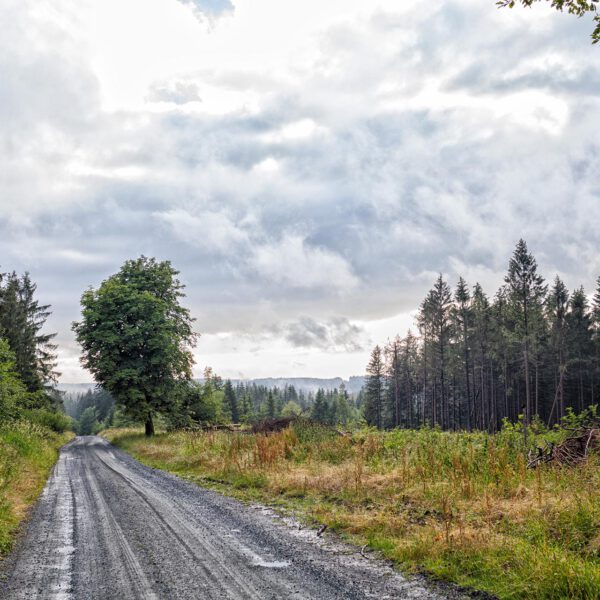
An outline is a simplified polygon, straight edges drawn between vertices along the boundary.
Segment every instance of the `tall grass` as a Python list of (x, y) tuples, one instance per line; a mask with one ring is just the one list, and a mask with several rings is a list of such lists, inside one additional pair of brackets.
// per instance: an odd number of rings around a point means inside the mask
[(31, 421), (21, 420), (0, 425), (0, 558), (10, 550), (19, 524), (26, 514), (27, 510), (37, 498), (43, 487), (50, 469), (55, 462), (58, 455), (58, 448), (68, 440), (72, 434), (66, 433), (58, 433), (40, 424)]
[(275, 502), (295, 509), (307, 518), (326, 524), (362, 544), (367, 543), (409, 570), (425, 570), (439, 577), (492, 593), (501, 598), (570, 598), (599, 599), (600, 593), (600, 462), (597, 456), (574, 468), (545, 466), (533, 471), (526, 468), (520, 431), (509, 428), (498, 434), (445, 432), (434, 430), (380, 432), (362, 431), (346, 438), (318, 425), (302, 424), (269, 436), (222, 432), (177, 432), (159, 435), (149, 441), (134, 431), (110, 432), (109, 437), (145, 462), (215, 486), (240, 498)]

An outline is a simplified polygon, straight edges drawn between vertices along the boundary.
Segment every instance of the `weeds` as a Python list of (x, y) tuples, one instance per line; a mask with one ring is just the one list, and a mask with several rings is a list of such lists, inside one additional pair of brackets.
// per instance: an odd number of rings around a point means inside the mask
[(58, 448), (69, 439), (70, 434), (59, 434), (40, 424), (27, 421), (18, 421), (0, 426), (0, 558), (10, 550), (18, 525), (25, 515), (27, 509), (37, 498), (46, 480), (49, 471), (58, 456)]
[[(270, 501), (295, 509), (309, 519), (324, 523), (361, 544), (368, 544), (409, 570), (425, 569), (436, 576), (492, 593), (501, 598), (600, 598), (600, 459), (594, 455), (585, 463), (572, 468), (547, 466), (534, 470), (527, 469), (521, 434), (516, 427), (508, 427), (498, 434), (442, 432), (436, 429), (358, 432), (351, 437), (340, 436), (323, 427), (302, 423), (271, 435), (222, 432), (164, 434), (148, 442), (141, 433), (132, 431), (109, 431), (106, 436), (148, 464), (218, 484), (220, 490), (243, 499)], [(536, 435), (559, 439), (564, 434), (559, 430)]]

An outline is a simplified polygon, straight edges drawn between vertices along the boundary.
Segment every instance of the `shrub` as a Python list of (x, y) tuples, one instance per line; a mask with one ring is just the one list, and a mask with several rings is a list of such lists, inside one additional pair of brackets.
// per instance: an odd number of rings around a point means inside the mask
[(73, 428), (73, 420), (68, 416), (63, 413), (39, 409), (23, 410), (23, 417), (33, 423), (40, 425), (58, 433), (62, 433)]

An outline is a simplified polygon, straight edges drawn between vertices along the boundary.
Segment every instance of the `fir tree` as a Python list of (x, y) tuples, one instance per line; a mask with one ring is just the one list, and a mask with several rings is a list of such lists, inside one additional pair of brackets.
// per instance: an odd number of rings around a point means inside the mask
[(522, 238), (518, 243), (509, 264), (508, 273), (505, 280), (510, 292), (511, 307), (514, 313), (514, 332), (515, 338), (522, 348), (525, 379), (525, 409), (524, 413), (525, 435), (527, 425), (531, 422), (532, 410), (530, 364), (531, 347), (536, 345), (538, 330), (546, 289), (543, 277), (537, 273), (537, 262), (529, 251), (525, 242)]
[(364, 415), (366, 420), (369, 425), (374, 425), (381, 429), (383, 425), (383, 403), (385, 388), (384, 382), (385, 378), (382, 350), (377, 345), (372, 352), (370, 361), (367, 367), (367, 373), (364, 398)]

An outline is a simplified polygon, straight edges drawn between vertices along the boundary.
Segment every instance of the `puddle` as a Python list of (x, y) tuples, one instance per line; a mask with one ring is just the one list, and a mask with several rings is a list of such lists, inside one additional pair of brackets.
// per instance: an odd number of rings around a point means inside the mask
[(270, 562), (259, 558), (251, 563), (252, 566), (267, 568), (279, 569), (289, 567), (291, 563), (288, 561), (274, 561)]

